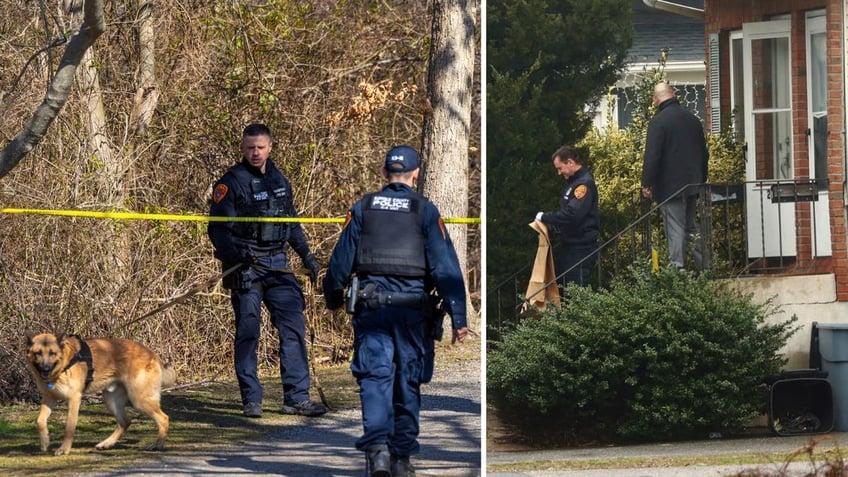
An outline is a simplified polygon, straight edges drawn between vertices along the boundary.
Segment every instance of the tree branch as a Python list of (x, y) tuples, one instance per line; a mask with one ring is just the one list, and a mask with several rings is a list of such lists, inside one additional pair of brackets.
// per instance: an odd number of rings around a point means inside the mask
[(36, 110), (27, 125), (0, 153), (0, 179), (9, 173), (42, 139), (47, 130), (67, 101), (77, 68), (84, 54), (105, 30), (104, 0), (86, 0), (84, 4), (84, 18), (78, 33), (71, 38), (66, 47), (57, 71), (42, 102)]

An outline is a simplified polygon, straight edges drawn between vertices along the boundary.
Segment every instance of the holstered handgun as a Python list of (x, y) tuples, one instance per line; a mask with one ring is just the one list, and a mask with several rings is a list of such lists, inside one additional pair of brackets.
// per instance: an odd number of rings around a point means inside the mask
[(360, 280), (357, 275), (353, 275), (350, 280), (349, 286), (347, 292), (345, 296), (345, 309), (346, 313), (351, 314), (355, 314), (356, 304), (359, 292), (359, 286)]
[[(250, 267), (244, 266), (222, 277), (222, 286), (227, 289), (236, 290), (242, 290), (251, 288), (252, 282), (250, 274)], [(222, 270), (228, 270), (237, 264), (222, 262)]]

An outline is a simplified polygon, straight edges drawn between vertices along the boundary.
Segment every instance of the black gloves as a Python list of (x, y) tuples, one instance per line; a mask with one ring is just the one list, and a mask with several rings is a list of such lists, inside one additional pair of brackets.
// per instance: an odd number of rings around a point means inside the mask
[(327, 309), (331, 310), (335, 310), (341, 308), (344, 304), (344, 297), (343, 290), (335, 290), (331, 293), (325, 293), (325, 301)]
[(316, 286), (320, 268), (320, 266), (314, 255), (309, 252), (303, 260), (304, 264), (309, 270), (309, 277), (312, 284)]

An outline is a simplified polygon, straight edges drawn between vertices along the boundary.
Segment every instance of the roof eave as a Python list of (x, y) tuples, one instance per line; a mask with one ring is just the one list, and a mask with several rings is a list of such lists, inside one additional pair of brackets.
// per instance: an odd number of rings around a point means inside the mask
[(695, 18), (704, 19), (705, 15), (704, 10), (663, 0), (642, 0), (644, 4), (651, 8), (664, 11), (675, 14)]

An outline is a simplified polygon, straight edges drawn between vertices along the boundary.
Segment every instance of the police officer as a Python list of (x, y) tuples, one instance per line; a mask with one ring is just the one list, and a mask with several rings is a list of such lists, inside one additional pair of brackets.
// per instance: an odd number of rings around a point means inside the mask
[[(241, 393), (244, 416), (261, 418), (263, 390), (257, 375), (257, 345), (260, 335), (260, 306), (263, 300), (269, 310), (270, 319), (279, 332), (280, 371), (283, 388), (283, 413), (316, 416), (327, 412), (324, 406), (309, 400), (310, 381), (305, 342), (305, 302), (299, 282), (290, 270), (286, 252), (286, 244), (290, 245), (310, 271), (310, 279), (315, 284), (319, 271), (319, 264), (311, 252), (301, 226), (298, 222), (244, 221), (227, 222), (209, 221), (208, 234), (215, 249), (215, 254), (225, 270), (242, 263), (242, 267), (224, 277), (222, 285), (230, 290), (236, 325), (234, 349), (235, 370)], [(243, 157), (240, 163), (230, 168), (214, 186), (210, 211), (210, 216), (243, 217), (297, 217), (293, 201), (291, 184), (269, 158), (272, 148), (271, 131), (264, 124), (251, 124), (244, 129), (240, 146)]]
[(538, 212), (535, 218), (560, 236), (560, 249), (556, 259), (557, 276), (563, 275), (563, 285), (574, 282), (582, 286), (588, 285), (592, 267), (597, 259), (596, 253), (599, 228), (599, 202), (597, 188), (593, 176), (583, 165), (581, 157), (577, 149), (571, 146), (563, 146), (552, 155), (553, 164), (558, 174), (566, 179), (566, 185), (557, 210), (550, 212)]
[(359, 383), (364, 433), (356, 442), (356, 448), (366, 452), (366, 464), (371, 476), (414, 476), (415, 472), (408, 457), (418, 452), (420, 385), (429, 381), (433, 373), (434, 339), (439, 339), (442, 314), (433, 310), (428, 290), (435, 288), (442, 300), (442, 307), (452, 320), (453, 342), (464, 340), (468, 332), (466, 320), (466, 300), (462, 274), (455, 250), (436, 206), (412, 190), (419, 173), (419, 156), (411, 146), (399, 145), (387, 152), (382, 173), (389, 183), (379, 192), (367, 194), (350, 208), (344, 228), (333, 252), (323, 286), (327, 308), (334, 310), (343, 306), (345, 285), (356, 282), (357, 302), (353, 318), (354, 352), (351, 370)]

